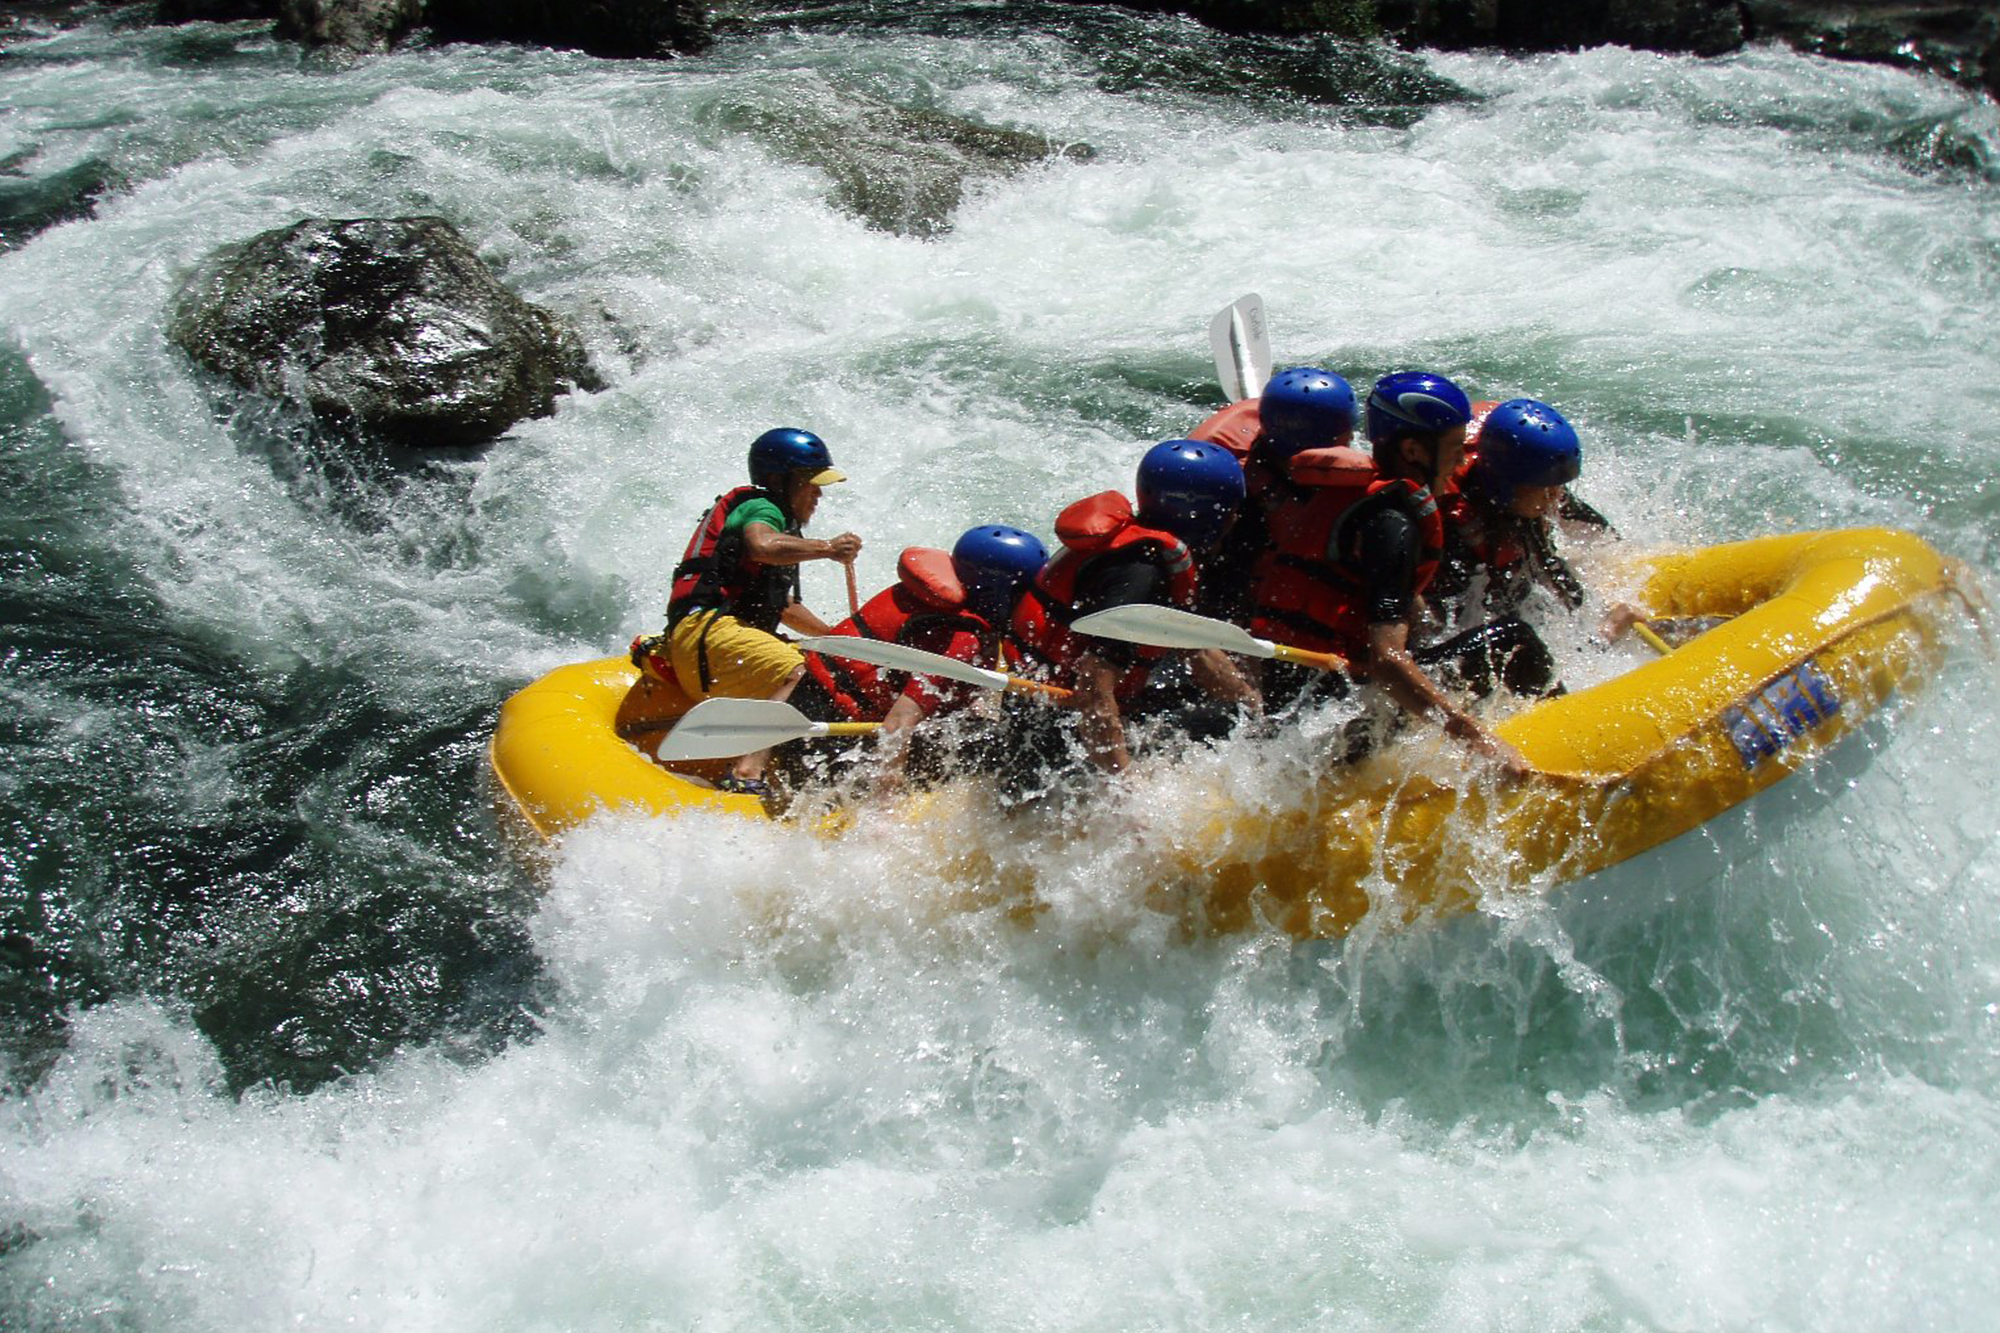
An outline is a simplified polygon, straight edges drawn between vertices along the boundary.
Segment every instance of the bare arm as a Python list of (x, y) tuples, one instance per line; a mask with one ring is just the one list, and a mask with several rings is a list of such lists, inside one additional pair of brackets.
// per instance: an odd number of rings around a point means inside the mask
[(1111, 773), (1122, 773), (1130, 767), (1130, 761), (1120, 709), (1114, 691), (1122, 671), (1093, 654), (1086, 653), (1079, 659), (1076, 669), (1076, 683), (1070, 704), (1080, 713), (1082, 735), (1091, 760), (1099, 767)]
[(1214, 697), (1239, 705), (1260, 716), (1264, 708), (1261, 693), (1242, 672), (1236, 661), (1217, 649), (1206, 649), (1195, 653), (1189, 661), (1190, 673), (1196, 684)]
[(1445, 733), (1466, 742), (1473, 751), (1498, 760), (1509, 774), (1522, 777), (1533, 769), (1515, 748), (1486, 729), (1460, 707), (1423, 671), (1408, 651), (1408, 626), (1400, 622), (1370, 624), (1368, 631), (1370, 678), (1387, 689), (1399, 705), (1416, 716), (1442, 716)]
[(828, 541), (780, 532), (766, 524), (751, 521), (743, 527), (744, 549), (749, 559), (762, 565), (791, 566), (818, 559), (828, 559), (850, 564), (862, 549), (861, 539), (853, 533), (843, 533)]
[(882, 721), (881, 733), (886, 736), (909, 730), (923, 720), (925, 716), (922, 706), (917, 699), (907, 694), (898, 697)]
[(807, 636), (821, 636), (833, 634), (834, 628), (819, 617), (802, 603), (794, 601), (788, 604), (779, 615), (780, 623), (798, 633)]
[(922, 708), (915, 698), (904, 695), (898, 698), (882, 721), (877, 744), (878, 765), (872, 788), (874, 795), (886, 796), (902, 790), (905, 763), (908, 755), (912, 729), (925, 718)]

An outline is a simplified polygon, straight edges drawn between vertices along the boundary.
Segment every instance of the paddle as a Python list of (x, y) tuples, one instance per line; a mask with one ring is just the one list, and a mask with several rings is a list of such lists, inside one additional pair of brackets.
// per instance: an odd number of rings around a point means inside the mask
[(1661, 656), (1670, 655), (1674, 648), (1643, 619), (1634, 619), (1632, 627), (1638, 637)]
[(1158, 647), (1186, 649), (1216, 649), (1245, 656), (1287, 661), (1330, 671), (1345, 670), (1347, 662), (1335, 654), (1316, 652), (1257, 638), (1235, 625), (1173, 608), (1147, 604), (1131, 604), (1089, 614), (1073, 621), (1069, 628), (1080, 633)]
[(814, 737), (869, 734), (879, 728), (880, 723), (822, 723), (812, 721), (791, 705), (780, 701), (734, 698), (710, 698), (699, 703), (683, 715), (658, 745), (656, 755), (661, 762), (731, 758), (790, 741)]
[(1039, 693), (1055, 698), (1068, 698), (1069, 690), (981, 667), (939, 654), (884, 641), (845, 635), (803, 637), (798, 645), (809, 652), (865, 662), (881, 667), (946, 678), (993, 690)]
[(1234, 402), (1259, 395), (1271, 374), (1271, 358), (1263, 303), (1260, 296), (1250, 292), (1215, 314), (1210, 326), (1210, 337), (1219, 380), (1229, 401)]

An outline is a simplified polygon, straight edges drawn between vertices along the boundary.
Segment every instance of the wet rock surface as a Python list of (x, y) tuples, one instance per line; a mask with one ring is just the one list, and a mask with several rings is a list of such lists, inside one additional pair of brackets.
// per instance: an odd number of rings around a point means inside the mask
[(950, 229), (954, 212), (981, 181), (1001, 178), (1053, 157), (1088, 161), (1095, 153), (1088, 145), (1058, 143), (1043, 135), (986, 125), (935, 110), (900, 107), (851, 89), (793, 82), (779, 99), (722, 103), (711, 116), (720, 129), (751, 134), (781, 158), (820, 169), (830, 178), (833, 204), (880, 231), (916, 237), (937, 236)]
[(544, 0), (428, 0), (425, 17), (435, 36), (443, 40), (496, 41), (574, 49), (605, 57), (656, 57), (701, 50), (710, 42), (708, 6), (701, 0), (583, 0), (566, 4)]
[(1836, 58), (1918, 67), (2000, 97), (2000, 4), (1897, 3), (1893, 0), (1854, 0), (1841, 4), (1800, 2), (1796, 0), (1747, 0), (1744, 6), (1752, 37), (1779, 40), (1796, 48)]
[(278, 32), (313, 46), (327, 46), (355, 52), (385, 51), (410, 32), (423, 20), (425, 0), (280, 0), (278, 7)]
[[(1614, 44), (1649, 50), (1719, 56), (1768, 39), (1834, 58), (1883, 63), (1924, 70), (2000, 96), (2000, 5), (1922, 0), (1277, 0), (1138, 0), (1127, 7), (1182, 13), (1222, 30), (1273, 34), (1386, 35), (1406, 45), (1452, 49), (1495, 48), (1526, 53)], [(1081, 5), (1107, 0), (1067, 0)]]
[(123, 180), (109, 163), (94, 157), (54, 173), (34, 174), (31, 152), (0, 159), (0, 250), (14, 246), (55, 225), (93, 215), (98, 198), (122, 188)]
[[(1142, 12), (1183, 14), (1222, 32), (1286, 37), (1391, 38), (1404, 45), (1531, 52), (1616, 44), (1651, 50), (1719, 56), (1768, 39), (1827, 57), (1918, 68), (2000, 96), (2000, 4), (1938, 0), (1057, 0), (1078, 9), (1109, 5)], [(611, 57), (654, 57), (706, 49), (716, 28), (833, 12), (865, 18), (868, 5), (792, 0), (321, 0), (23, 0), (0, 4), (0, 33), (21, 22), (63, 22), (107, 8), (147, 11), (162, 22), (275, 18), (281, 32), (312, 44), (369, 51), (425, 29), (441, 40), (510, 42), (580, 50)], [(880, 21), (901, 21), (891, 10)]]
[(451, 225), (439, 217), (349, 220), (308, 219), (219, 250), (189, 278), (174, 302), (168, 334), (198, 364), (256, 393), (306, 408), (322, 418), (353, 423), (394, 441), (416, 445), (465, 445), (492, 439), (522, 419), (552, 414), (556, 397), (572, 388), (602, 387), (575, 333), (554, 315), (508, 292)]

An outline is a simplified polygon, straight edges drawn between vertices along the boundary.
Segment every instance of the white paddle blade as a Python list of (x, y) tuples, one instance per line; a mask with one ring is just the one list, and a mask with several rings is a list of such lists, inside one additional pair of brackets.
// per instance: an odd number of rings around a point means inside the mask
[(1260, 395), (1271, 374), (1271, 358), (1263, 303), (1260, 296), (1250, 292), (1218, 312), (1210, 324), (1210, 338), (1219, 380), (1229, 401), (1233, 402)]
[(865, 662), (885, 668), (941, 677), (994, 690), (1004, 690), (1008, 683), (1008, 675), (942, 655), (889, 642), (845, 635), (805, 637), (799, 643), (804, 650), (824, 655)]
[(821, 734), (825, 729), (788, 704), (779, 701), (730, 698), (707, 698), (684, 714), (657, 746), (656, 757), (663, 762), (732, 758), (784, 742)]
[(1173, 608), (1148, 604), (1131, 604), (1097, 612), (1075, 619), (1069, 628), (1083, 634), (1158, 647), (1195, 650), (1214, 649), (1253, 657), (1270, 658), (1276, 655), (1272, 645), (1232, 624)]

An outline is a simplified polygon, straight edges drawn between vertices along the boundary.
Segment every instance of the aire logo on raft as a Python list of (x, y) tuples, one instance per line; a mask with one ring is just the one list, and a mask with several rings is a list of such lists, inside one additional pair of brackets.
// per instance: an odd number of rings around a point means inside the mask
[(1803, 734), (1834, 716), (1841, 706), (1830, 682), (1810, 658), (1764, 687), (1741, 706), (1725, 710), (1722, 719), (1747, 770), (1752, 769), (1765, 758), (1779, 754)]

